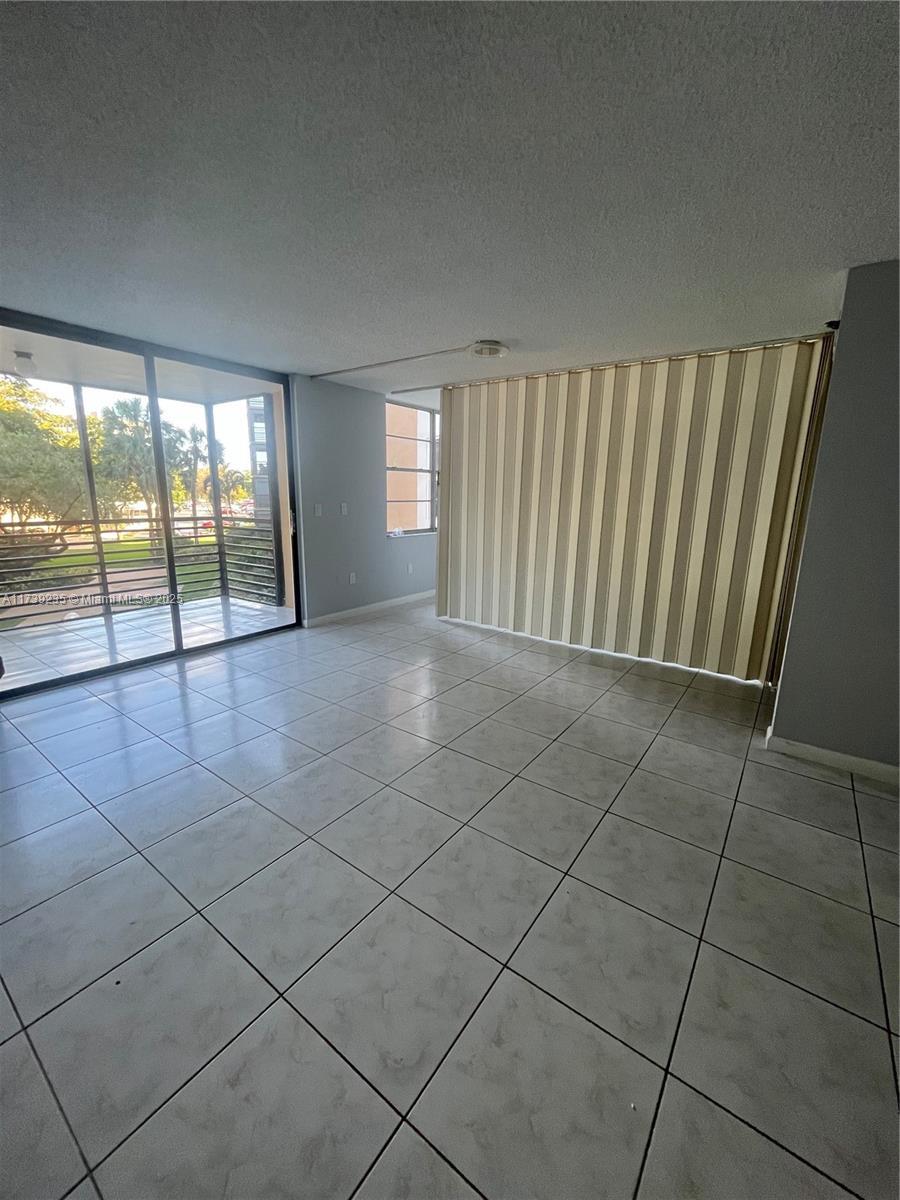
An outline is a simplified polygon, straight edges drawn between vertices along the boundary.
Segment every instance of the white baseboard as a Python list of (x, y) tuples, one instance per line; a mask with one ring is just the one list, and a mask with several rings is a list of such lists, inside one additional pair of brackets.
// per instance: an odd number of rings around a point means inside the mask
[(766, 734), (766, 748), (790, 756), (852, 772), (884, 783), (897, 784), (900, 770), (897, 766), (780, 737), (774, 735), (770, 725)]
[(434, 589), (426, 591), (402, 596), (371, 604), (326, 614), (303, 621), (303, 627), (313, 627), (349, 617), (391, 608), (401, 605), (422, 601), (434, 597)]

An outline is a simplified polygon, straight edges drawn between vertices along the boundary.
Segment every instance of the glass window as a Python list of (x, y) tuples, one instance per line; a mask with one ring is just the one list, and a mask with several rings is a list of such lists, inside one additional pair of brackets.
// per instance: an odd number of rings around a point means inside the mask
[(387, 531), (389, 535), (434, 531), (436, 527), (437, 474), (437, 439), (440, 416), (431, 410), (393, 403), (386, 403), (386, 489)]
[[(293, 618), (292, 575), (290, 568), (290, 525), (280, 517), (287, 509), (287, 464), (282, 391), (277, 385), (207, 367), (188, 365), (159, 357), (156, 364), (179, 584), (182, 595), (182, 624), (185, 645), (207, 644), (246, 631), (273, 627)], [(165, 435), (166, 421), (175, 431), (174, 452), (170, 453)]]
[(293, 568), (288, 486), (288, 416), (280, 383), (230, 370), (184, 362), (160, 352), (152, 356), (16, 326), (0, 326), (0, 652), (5, 668), (0, 684), (0, 698), (20, 688), (294, 623)]
[(143, 357), (125, 351), (6, 326), (0, 329), (0, 650), (7, 670), (0, 681), (0, 693), (170, 651), (176, 648)]

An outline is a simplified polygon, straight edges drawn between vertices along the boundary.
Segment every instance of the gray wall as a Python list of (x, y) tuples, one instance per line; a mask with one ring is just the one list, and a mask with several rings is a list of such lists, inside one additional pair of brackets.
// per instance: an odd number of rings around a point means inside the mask
[[(384, 395), (304, 376), (294, 376), (295, 420), (299, 462), (301, 518), (306, 589), (305, 619), (431, 590), (435, 579), (436, 535), (416, 534), (393, 538), (386, 535), (385, 430)], [(340, 515), (340, 502), (348, 503), (348, 516)], [(356, 585), (348, 584), (350, 572), (356, 572)], [(322, 506), (322, 516), (314, 516), (316, 503)]]
[(853, 268), (849, 273), (798, 581), (774, 720), (774, 735), (884, 763), (898, 762), (898, 262), (891, 261)]

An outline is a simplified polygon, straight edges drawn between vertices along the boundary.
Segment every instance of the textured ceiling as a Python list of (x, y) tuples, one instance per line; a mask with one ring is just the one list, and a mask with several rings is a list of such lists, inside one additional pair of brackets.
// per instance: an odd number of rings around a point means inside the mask
[(838, 313), (846, 268), (895, 256), (897, 244), (897, 8), (879, 3), (418, 4), (8, 3), (0, 6), (0, 87), (3, 91), (0, 304), (276, 369), (317, 372), (493, 337), (513, 348), (499, 364), (461, 355), (346, 377), (340, 381), (384, 390), (810, 333)]

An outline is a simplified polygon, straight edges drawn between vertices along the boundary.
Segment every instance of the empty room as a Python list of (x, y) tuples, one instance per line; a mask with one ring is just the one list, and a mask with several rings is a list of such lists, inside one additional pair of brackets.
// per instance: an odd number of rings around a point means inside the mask
[(19, 2), (0, 5), (0, 1198), (16, 1200), (898, 1200), (898, 625), (898, 31), (894, 2), (729, 2)]

